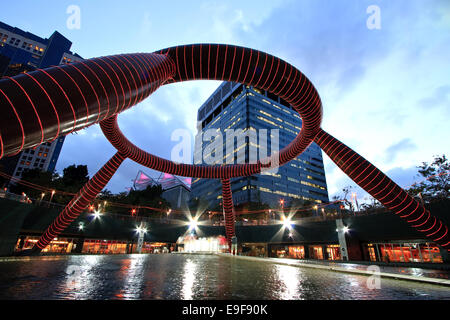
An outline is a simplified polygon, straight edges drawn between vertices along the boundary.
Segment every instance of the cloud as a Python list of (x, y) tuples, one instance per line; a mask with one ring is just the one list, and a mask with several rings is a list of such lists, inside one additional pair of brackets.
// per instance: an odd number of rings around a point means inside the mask
[(420, 179), (418, 176), (418, 171), (417, 167), (411, 167), (405, 168), (397, 167), (385, 172), (385, 174), (401, 187), (405, 189), (409, 188), (413, 183), (420, 181)]
[(386, 160), (388, 162), (392, 162), (400, 153), (400, 156), (403, 152), (416, 149), (417, 145), (409, 138), (405, 138), (400, 141), (399, 142), (394, 144), (387, 148), (385, 152)]
[(445, 85), (435, 88), (435, 89), (432, 95), (425, 98), (421, 99), (418, 101), (418, 105), (422, 108), (426, 110), (436, 108), (443, 107), (448, 111), (450, 108), (450, 85)]
[[(292, 1), (272, 1), (265, 3), (208, 1), (201, 4), (180, 3), (175, 11), (157, 3), (150, 13), (144, 2), (137, 6), (138, 13), (128, 6), (123, 8), (124, 14), (138, 18), (129, 24), (139, 32), (132, 32), (125, 26), (116, 33), (107, 48), (101, 34), (109, 32), (115, 25), (96, 23), (97, 30), (94, 39), (85, 33), (85, 52), (77, 49), (84, 57), (130, 51), (150, 51), (176, 44), (207, 42), (231, 43), (254, 48), (276, 55), (297, 67), (312, 81), (319, 92), (324, 106), (323, 128), (380, 168), (404, 181), (408, 172), (416, 164), (434, 154), (450, 153), (449, 147), (442, 144), (442, 138), (448, 135), (448, 115), (450, 95), (450, 81), (448, 77), (450, 44), (450, 13), (448, 1), (434, 1), (430, 4), (419, 1), (377, 1), (381, 9), (382, 30), (368, 30), (366, 26), (366, 8), (373, 2), (355, 1), (344, 6), (338, 2), (319, 0), (302, 2)], [(141, 104), (119, 116), (119, 123), (125, 134), (137, 145), (160, 156), (169, 157), (172, 144), (170, 133), (177, 128), (187, 128), (194, 134), (197, 110), (219, 84), (214, 82), (196, 81), (164, 86)], [(85, 134), (67, 137), (57, 167), (67, 163), (88, 163), (90, 172), (95, 172), (115, 151), (96, 129), (88, 128)], [(127, 160), (111, 182), (111, 190), (120, 191), (130, 184), (140, 166)], [(325, 161), (330, 197), (351, 182), (330, 160)]]

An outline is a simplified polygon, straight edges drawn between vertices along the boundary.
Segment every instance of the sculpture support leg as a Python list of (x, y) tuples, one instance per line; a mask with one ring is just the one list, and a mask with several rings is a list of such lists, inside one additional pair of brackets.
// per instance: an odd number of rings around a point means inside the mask
[(426, 237), (432, 240), (448, 250), (450, 245), (450, 237), (448, 231), (448, 227), (439, 219), (430, 214), (428, 210), (410, 196), (405, 191), (373, 165), (351, 149), (332, 136), (321, 129), (314, 140), (341, 170), (342, 170), (357, 184), (391, 211), (400, 217), (406, 220), (409, 225), (420, 232)]
[(72, 199), (50, 226), (47, 229), (33, 248), (34, 251), (39, 251), (43, 249), (59, 234), (64, 230), (78, 217), (81, 212), (83, 212), (110, 180), (125, 158), (123, 155), (117, 152), (81, 189)]
[(222, 198), (223, 208), (225, 216), (225, 222), (226, 236), (229, 247), (229, 251), (231, 252), (231, 239), (235, 234), (235, 216), (233, 206), (232, 194), (231, 190), (230, 179), (222, 179)]

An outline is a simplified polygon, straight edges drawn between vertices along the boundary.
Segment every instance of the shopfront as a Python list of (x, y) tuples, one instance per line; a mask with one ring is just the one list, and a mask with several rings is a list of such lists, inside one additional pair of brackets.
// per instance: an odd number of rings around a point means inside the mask
[[(141, 253), (152, 253), (150, 254), (167, 253), (171, 252), (174, 250), (174, 246), (171, 245), (167, 243), (161, 243), (157, 242), (153, 243), (148, 242), (144, 242), (142, 246)], [(132, 244), (132, 253), (138, 253), (137, 243)]]
[(312, 245), (310, 246), (309, 247), (309, 255), (311, 259), (322, 260), (324, 259), (323, 252), (323, 246), (321, 245)]
[(86, 239), (83, 244), (82, 253), (95, 254), (123, 254), (127, 253), (127, 241), (108, 240)]
[(329, 260), (341, 260), (340, 245), (334, 244), (332, 245), (328, 245), (326, 246), (327, 258)]
[(392, 262), (415, 262), (439, 263), (443, 262), (439, 248), (436, 244), (427, 242), (421, 243), (396, 243), (368, 243), (363, 245), (365, 259), (369, 261)]
[(241, 251), (242, 255), (248, 256), (263, 257), (267, 257), (267, 244), (261, 243), (243, 243), (241, 247)]
[[(67, 238), (54, 238), (41, 252), (48, 253), (68, 253), (72, 252), (72, 250), (76, 248), (77, 239)], [(34, 245), (38, 242), (39, 238), (38, 236), (27, 236), (23, 237), (19, 237), (19, 238), (16, 244), (15, 251), (19, 251), (28, 249), (32, 249)]]
[(289, 246), (289, 249), (288, 254), (290, 258), (299, 259), (305, 259), (305, 250), (304, 246)]

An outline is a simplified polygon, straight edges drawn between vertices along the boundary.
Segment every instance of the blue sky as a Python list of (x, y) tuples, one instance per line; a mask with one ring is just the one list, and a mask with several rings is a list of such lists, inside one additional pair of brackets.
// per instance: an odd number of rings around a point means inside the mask
[[(47, 38), (56, 29), (73, 42), (72, 49), (85, 58), (121, 53), (148, 52), (174, 45), (204, 42), (236, 44), (261, 50), (280, 57), (300, 69), (315, 85), (322, 99), (324, 111), (323, 128), (355, 150), (387, 174), (401, 186), (412, 185), (419, 163), (433, 160), (433, 155), (442, 154), (450, 155), (449, 129), (450, 105), (450, 2), (410, 0), (384, 1), (374, 0), (323, 1), (319, 0), (301, 1), (288, 0), (252, 1), (34, 1), (10, 1), (0, 12), (0, 21)], [(195, 133), (196, 110), (220, 83), (213, 81), (192, 81), (163, 87), (145, 101), (119, 116), (119, 124), (129, 139), (149, 152), (169, 158), (171, 148), (177, 143), (170, 140), (172, 130), (185, 128)], [(115, 153), (96, 125), (67, 137), (57, 165), (59, 171), (71, 164), (87, 164), (91, 176)], [(126, 160), (106, 188), (115, 192), (125, 191), (141, 166)], [(324, 155), (330, 198), (352, 182)], [(66, 12), (68, 5), (78, 5), (81, 11), (81, 29), (67, 29), (66, 21), (69, 16)], [(370, 4), (380, 7), (381, 29), (369, 30), (365, 24), (370, 15), (365, 11)], [(357, 195), (362, 198), (368, 196), (360, 190)]]

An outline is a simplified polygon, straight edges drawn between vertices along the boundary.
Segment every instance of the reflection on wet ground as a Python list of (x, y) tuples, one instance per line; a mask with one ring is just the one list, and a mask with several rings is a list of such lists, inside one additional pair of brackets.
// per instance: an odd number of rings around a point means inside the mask
[[(445, 270), (416, 268), (406, 267), (382, 266), (378, 266), (381, 272), (385, 272), (390, 273), (406, 275), (419, 276), (442, 279), (450, 279), (450, 272)], [(344, 268), (346, 269), (367, 270), (368, 264), (347, 263), (318, 260), (302, 260), (296, 259), (274, 258), (270, 258), (271, 260), (278, 261), (286, 262), (294, 264), (312, 264), (321, 265)]]
[(52, 259), (44, 257), (36, 258), (25, 261), (0, 261), (0, 299), (275, 299), (279, 300), (302, 299), (450, 299), (450, 289), (443, 286), (381, 278), (380, 289), (369, 289), (367, 276), (358, 275), (269, 263), (261, 263), (211, 255), (179, 255), (175, 254), (143, 255), (112, 255), (69, 256)]

